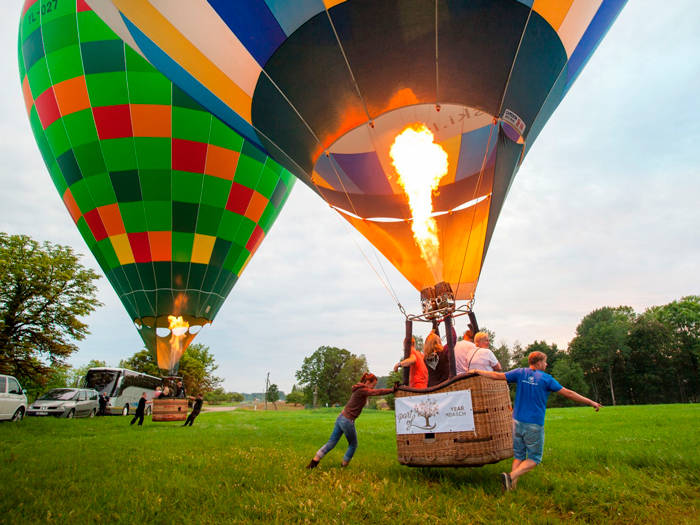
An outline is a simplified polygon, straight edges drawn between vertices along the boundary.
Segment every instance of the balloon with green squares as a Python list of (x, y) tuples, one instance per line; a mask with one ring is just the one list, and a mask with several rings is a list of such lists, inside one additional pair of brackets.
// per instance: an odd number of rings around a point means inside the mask
[[(293, 187), (294, 177), (186, 95), (111, 31), (83, 0), (27, 0), (22, 8), (18, 47), (20, 80), (31, 127), (55, 187), (76, 226), (137, 327), (148, 348), (157, 354), (159, 367), (172, 371), (199, 328), (212, 321), (251, 257), (272, 226)], [(178, 316), (190, 327), (168, 328)]]

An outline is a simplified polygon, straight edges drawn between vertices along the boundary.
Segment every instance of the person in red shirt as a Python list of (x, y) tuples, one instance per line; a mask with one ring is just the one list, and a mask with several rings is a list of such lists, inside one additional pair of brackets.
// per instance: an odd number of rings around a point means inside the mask
[(358, 442), (354, 422), (359, 416), (366, 403), (369, 396), (387, 395), (396, 391), (396, 387), (387, 389), (375, 389), (377, 382), (376, 376), (370, 373), (364, 373), (359, 383), (353, 385), (351, 397), (336, 420), (334, 428), (328, 442), (319, 449), (306, 468), (311, 469), (315, 468), (323, 457), (336, 446), (342, 435), (345, 434), (349, 446), (343, 458), (341, 465), (346, 468), (352, 458), (357, 448)]
[(428, 384), (428, 371), (424, 361), (423, 354), (416, 350), (415, 345), (415, 338), (412, 336), (411, 345), (411, 353), (409, 357), (399, 362), (394, 366), (393, 370), (397, 371), (399, 367), (404, 367), (409, 366), (409, 387), (419, 389), (427, 388)]

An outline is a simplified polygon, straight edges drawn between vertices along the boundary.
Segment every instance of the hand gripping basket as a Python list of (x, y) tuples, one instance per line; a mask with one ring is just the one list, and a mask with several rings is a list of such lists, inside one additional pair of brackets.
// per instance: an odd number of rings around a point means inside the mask
[(414, 389), (401, 386), (394, 396), (398, 398), (464, 390), (470, 390), (472, 402), (475, 431), (443, 432), (412, 434), (397, 434), (397, 447), (399, 463), (409, 466), (436, 467), (479, 466), (500, 461), (513, 456), (512, 439), (512, 411), (508, 387), (506, 381), (494, 380), (474, 374), (462, 374), (428, 389)]

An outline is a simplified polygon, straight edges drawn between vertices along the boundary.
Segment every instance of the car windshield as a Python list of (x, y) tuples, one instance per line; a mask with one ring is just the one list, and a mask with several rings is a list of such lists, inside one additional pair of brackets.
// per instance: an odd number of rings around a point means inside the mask
[(101, 393), (103, 392), (111, 396), (113, 391), (116, 379), (118, 378), (119, 372), (112, 370), (89, 370), (86, 376), (85, 383), (85, 388), (91, 388)]
[(72, 389), (55, 389), (43, 395), (38, 399), (42, 400), (70, 400), (77, 396), (78, 392)]

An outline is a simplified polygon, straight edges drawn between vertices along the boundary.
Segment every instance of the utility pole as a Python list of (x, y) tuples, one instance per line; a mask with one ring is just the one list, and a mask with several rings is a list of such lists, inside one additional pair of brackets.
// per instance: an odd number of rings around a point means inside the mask
[(267, 402), (269, 386), (270, 382), (269, 381), (269, 371), (267, 374), (265, 386), (265, 395), (264, 393), (265, 399), (265, 410), (267, 410)]

